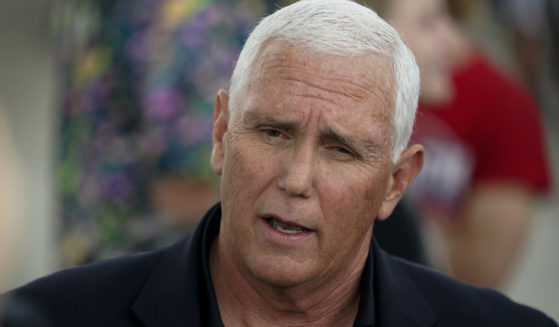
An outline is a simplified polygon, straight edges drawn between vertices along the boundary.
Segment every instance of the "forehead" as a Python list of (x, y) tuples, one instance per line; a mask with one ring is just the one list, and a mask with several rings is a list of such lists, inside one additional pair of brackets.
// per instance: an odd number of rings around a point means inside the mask
[(304, 102), (308, 105), (320, 105), (331, 112), (345, 115), (349, 114), (348, 110), (352, 109), (356, 114), (360, 111), (372, 116), (384, 116), (391, 117), (394, 105), (394, 79), (391, 67), (391, 60), (385, 56), (371, 53), (366, 55), (354, 56), (325, 55), (295, 47), (285, 42), (275, 41), (266, 44), (260, 52), (251, 68), (249, 80), (245, 88), (245, 99), (253, 98), (275, 100), (277, 106), (289, 102)]
[(334, 133), (338, 135), (343, 135), (355, 142), (366, 143), (375, 147), (389, 147), (392, 133), (392, 114), (394, 105), (393, 76), (389, 60), (382, 56), (373, 54), (365, 56), (348, 58), (339, 56), (327, 56), (301, 50), (279, 42), (268, 46), (262, 51), (252, 67), (251, 77), (244, 88), (239, 108), (232, 111), (234, 121), (242, 122), (254, 121), (253, 117), (261, 117), (290, 125), (316, 136)]

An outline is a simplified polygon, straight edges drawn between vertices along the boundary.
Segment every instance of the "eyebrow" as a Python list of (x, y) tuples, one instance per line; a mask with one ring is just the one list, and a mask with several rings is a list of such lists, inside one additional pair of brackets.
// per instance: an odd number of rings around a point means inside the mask
[[(333, 130), (330, 126), (320, 128), (319, 138), (323, 141), (333, 141), (341, 144), (347, 146), (358, 153), (361, 157), (372, 156), (378, 151), (380, 144), (372, 140), (356, 140), (353, 138)], [(295, 131), (298, 127), (300, 123), (293, 120), (287, 120), (283, 121), (266, 115), (255, 110), (256, 111), (247, 111), (241, 120), (247, 125), (253, 127), (266, 126), (283, 130), (289, 132)]]
[(263, 125), (287, 131), (291, 131), (297, 128), (298, 123), (295, 121), (281, 121), (275, 118), (263, 114), (255, 111), (249, 111), (243, 116), (242, 120), (244, 124), (253, 127), (257, 127)]

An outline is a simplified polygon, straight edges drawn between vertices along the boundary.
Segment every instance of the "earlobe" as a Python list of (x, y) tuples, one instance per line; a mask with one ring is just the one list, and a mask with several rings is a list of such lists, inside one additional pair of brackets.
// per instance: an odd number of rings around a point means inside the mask
[(222, 173), (224, 158), (224, 154), (223, 142), (226, 131), (227, 133), (229, 110), (229, 99), (227, 93), (223, 90), (219, 90), (216, 96), (214, 107), (213, 120), (212, 143), (211, 165), (216, 174), (221, 175)]
[(388, 191), (385, 199), (379, 210), (377, 217), (378, 220), (384, 220), (388, 218), (407, 189), (418, 175), (423, 165), (424, 150), (422, 146), (418, 144), (414, 144), (403, 151), (390, 179), (388, 186)]

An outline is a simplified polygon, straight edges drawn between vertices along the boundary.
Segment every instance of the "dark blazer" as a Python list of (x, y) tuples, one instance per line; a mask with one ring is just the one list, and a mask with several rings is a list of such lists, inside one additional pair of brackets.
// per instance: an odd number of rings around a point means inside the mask
[[(148, 327), (207, 326), (208, 322), (204, 307), (208, 301), (205, 289), (205, 279), (202, 266), (202, 231), (210, 215), (220, 214), (220, 207), (216, 206), (209, 212), (193, 232), (172, 246), (142, 254), (134, 255), (67, 270), (40, 279), (12, 292), (16, 297), (30, 299), (43, 310), (54, 326), (144, 326)], [(540, 312), (515, 303), (497, 292), (460, 283), (431, 270), (388, 255), (373, 242), (372, 247), (377, 327), (415, 327), (446, 326), (452, 327), (539, 326), (557, 327), (556, 323)]]

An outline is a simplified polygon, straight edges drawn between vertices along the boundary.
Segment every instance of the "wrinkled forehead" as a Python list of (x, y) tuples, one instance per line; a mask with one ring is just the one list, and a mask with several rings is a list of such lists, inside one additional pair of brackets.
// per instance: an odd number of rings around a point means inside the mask
[(266, 88), (274, 78), (286, 81), (294, 81), (308, 84), (323, 92), (316, 94), (328, 101), (330, 97), (344, 97), (360, 103), (368, 103), (373, 114), (378, 114), (392, 116), (395, 103), (395, 81), (392, 66), (392, 59), (388, 56), (375, 53), (348, 56), (337, 54), (328, 54), (316, 50), (294, 46), (284, 41), (268, 41), (262, 47), (251, 66), (247, 83), (243, 88), (250, 93), (265, 96)]

